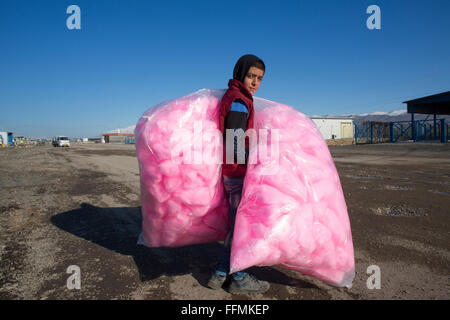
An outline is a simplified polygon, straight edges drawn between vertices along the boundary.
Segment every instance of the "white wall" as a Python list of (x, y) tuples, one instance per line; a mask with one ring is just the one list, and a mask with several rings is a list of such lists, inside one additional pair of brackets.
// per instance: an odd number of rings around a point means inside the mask
[(334, 139), (341, 139), (341, 123), (350, 123), (351, 121), (352, 131), (352, 137), (354, 137), (354, 129), (353, 120), (351, 119), (343, 119), (323, 118), (312, 118), (311, 120), (314, 122), (324, 138), (324, 139), (329, 140), (327, 139), (332, 139), (333, 134), (334, 135)]

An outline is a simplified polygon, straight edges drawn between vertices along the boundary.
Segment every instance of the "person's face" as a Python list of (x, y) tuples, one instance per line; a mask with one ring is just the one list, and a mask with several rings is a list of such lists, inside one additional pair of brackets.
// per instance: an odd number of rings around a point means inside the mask
[(250, 67), (246, 76), (244, 80), (244, 85), (252, 95), (259, 89), (259, 87), (264, 75), (264, 71), (258, 68), (254, 67)]

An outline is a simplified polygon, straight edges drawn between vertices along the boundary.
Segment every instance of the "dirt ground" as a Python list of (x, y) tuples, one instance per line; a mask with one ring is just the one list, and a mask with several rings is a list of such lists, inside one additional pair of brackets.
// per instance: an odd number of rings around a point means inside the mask
[[(58, 148), (43, 146), (8, 148), (0, 151), (0, 188), (2, 196), (0, 206), (0, 299), (273, 299), (327, 299), (450, 299), (450, 144), (430, 143), (400, 143), (395, 144), (330, 146), (341, 180), (349, 212), (355, 251), (356, 275), (352, 289), (335, 288), (315, 279), (278, 267), (257, 267), (251, 269), (258, 277), (271, 283), (271, 289), (264, 294), (233, 295), (224, 290), (215, 291), (206, 287), (211, 267), (218, 257), (220, 242), (179, 248), (148, 248), (135, 244), (141, 227), (138, 165), (133, 145), (93, 144), (89, 145), (75, 144), (68, 148)], [(67, 281), (71, 274), (66, 271), (71, 264), (80, 267), (81, 289), (67, 289)], [(366, 282), (372, 274), (367, 272), (375, 264), (380, 270), (380, 289), (369, 289)]]

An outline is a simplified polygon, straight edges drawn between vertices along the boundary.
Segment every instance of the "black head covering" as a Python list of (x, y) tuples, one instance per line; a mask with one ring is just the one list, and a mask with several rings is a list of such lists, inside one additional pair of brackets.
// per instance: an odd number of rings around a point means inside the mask
[(248, 71), (251, 67), (257, 67), (263, 69), (265, 72), (265, 65), (263, 61), (261, 59), (254, 55), (249, 54), (241, 57), (237, 62), (234, 68), (233, 75), (233, 79), (239, 80), (240, 82), (244, 83), (245, 77), (247, 75)]

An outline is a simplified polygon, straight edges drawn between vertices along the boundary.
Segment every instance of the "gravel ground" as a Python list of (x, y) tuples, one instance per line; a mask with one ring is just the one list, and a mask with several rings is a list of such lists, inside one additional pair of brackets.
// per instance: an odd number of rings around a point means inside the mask
[[(397, 144), (329, 146), (340, 176), (349, 212), (355, 249), (356, 275), (352, 289), (335, 288), (315, 279), (278, 267), (251, 268), (257, 276), (272, 283), (270, 290), (263, 294), (233, 295), (224, 290), (214, 291), (206, 287), (211, 267), (218, 257), (220, 242), (179, 248), (148, 248), (136, 245), (141, 223), (140, 211), (139, 170), (133, 145), (93, 144), (75, 144), (68, 148), (56, 148), (45, 146), (7, 148), (0, 152), (0, 184), (2, 199), (0, 206), (0, 299), (218, 299), (222, 300), (237, 299), (314, 300), (327, 299), (450, 299), (450, 144), (430, 143), (401, 143)], [(81, 289), (68, 289), (67, 282), (71, 274), (66, 271), (72, 264), (79, 267), (81, 278)], [(380, 269), (380, 289), (368, 289), (369, 267), (374, 265)]]

